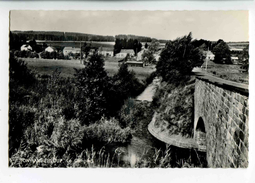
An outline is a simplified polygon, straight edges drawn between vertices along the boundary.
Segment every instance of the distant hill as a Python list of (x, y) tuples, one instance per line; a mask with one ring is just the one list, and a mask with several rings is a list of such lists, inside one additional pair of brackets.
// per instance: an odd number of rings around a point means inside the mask
[(80, 33), (69, 32), (51, 31), (11, 31), (12, 35), (15, 37), (22, 39), (31, 40), (33, 39), (38, 40), (57, 41), (104, 41), (111, 42), (115, 41), (115, 40), (114, 36), (106, 36), (90, 34)]
[[(157, 40), (157, 39), (149, 37), (143, 36), (131, 35), (127, 35), (121, 34), (114, 36), (106, 36), (93, 34), (79, 33), (71, 32), (51, 31), (11, 31), (12, 35), (15, 39), (22, 40), (31, 40), (35, 39), (35, 40), (56, 41), (97, 41), (104, 42), (102, 41), (109, 42), (114, 42), (116, 38), (121, 39), (136, 39), (140, 42), (150, 42), (154, 39)], [(163, 43), (167, 42), (167, 40), (158, 40), (158, 41)]]

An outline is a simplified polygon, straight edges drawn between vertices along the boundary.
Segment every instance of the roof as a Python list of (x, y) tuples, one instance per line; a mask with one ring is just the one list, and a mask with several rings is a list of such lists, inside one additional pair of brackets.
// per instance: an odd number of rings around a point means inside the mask
[(208, 55), (214, 55), (209, 49), (208, 51), (204, 51), (205, 54)]
[(102, 47), (101, 46), (100, 51), (113, 51), (114, 49), (115, 48), (107, 47)]
[(120, 53), (129, 53), (133, 54), (134, 52), (134, 50), (132, 49), (122, 49)]
[(237, 48), (230, 48), (230, 51), (243, 51), (243, 49)]
[(51, 48), (55, 51), (56, 51), (58, 50), (54, 47), (50, 46), (48, 46), (45, 50), (49, 48)]
[(126, 61), (127, 64), (143, 64), (143, 62), (139, 61)]
[(231, 57), (231, 59), (240, 59), (237, 57)]
[(27, 48), (31, 48), (31, 46), (27, 44), (23, 44), (21, 47)]

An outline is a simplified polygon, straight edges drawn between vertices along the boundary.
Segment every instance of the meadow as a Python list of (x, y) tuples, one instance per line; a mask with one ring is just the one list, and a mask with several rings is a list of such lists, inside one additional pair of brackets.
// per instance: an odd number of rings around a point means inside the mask
[[(221, 78), (224, 79), (236, 82), (248, 84), (249, 82), (249, 75), (247, 72), (243, 72), (243, 68), (242, 70), (241, 67), (243, 65), (225, 64), (218, 64), (211, 61), (208, 61), (207, 70), (208, 73), (210, 74)], [(203, 65), (203, 68), (205, 68), (205, 62)]]
[[(80, 69), (84, 68), (84, 65), (80, 64), (80, 60), (62, 60), (42, 59), (22, 58), (27, 64), (28, 68), (33, 70), (37, 72), (38, 74), (43, 75), (47, 75), (51, 74), (57, 69), (61, 72), (60, 76), (63, 77), (73, 77), (75, 72), (74, 68), (76, 69)], [(140, 81), (144, 81), (151, 73), (155, 71), (155, 66), (147, 66), (145, 67), (129, 67), (129, 70), (133, 70), (137, 77)], [(119, 66), (118, 62), (120, 59), (112, 57), (110, 57), (105, 59), (105, 69), (109, 76), (112, 76), (118, 72)]]

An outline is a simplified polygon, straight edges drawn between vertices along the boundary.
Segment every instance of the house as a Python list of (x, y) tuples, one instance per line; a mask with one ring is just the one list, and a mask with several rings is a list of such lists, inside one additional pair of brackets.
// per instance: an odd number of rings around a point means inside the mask
[(66, 47), (63, 49), (63, 53), (65, 57), (66, 56), (70, 53), (77, 54), (77, 53), (80, 54), (80, 48), (70, 47)]
[(98, 50), (93, 48), (89, 50), (89, 54), (88, 55), (90, 56), (94, 54), (95, 52), (96, 54)]
[(100, 54), (104, 56), (108, 56), (113, 57), (114, 51), (113, 53), (113, 48), (107, 47), (100, 47), (99, 51), (99, 55)]
[(23, 51), (32, 51), (32, 47), (30, 45), (26, 44), (25, 44), (21, 46), (20, 50)]
[(116, 58), (125, 58), (127, 55), (128, 53), (130, 56), (134, 56), (135, 54), (134, 50), (132, 49), (122, 49), (121, 52), (115, 55)]
[(204, 56), (207, 57), (204, 59), (210, 60), (214, 60), (215, 55), (209, 50), (204, 52)]
[(239, 62), (239, 58), (237, 57), (231, 57), (231, 60), (233, 64), (238, 64)]
[(144, 63), (140, 61), (126, 61), (126, 64), (131, 67), (144, 67)]
[(57, 52), (57, 49), (53, 47), (49, 46), (44, 50), (47, 52), (51, 52), (49, 53), (53, 52)]

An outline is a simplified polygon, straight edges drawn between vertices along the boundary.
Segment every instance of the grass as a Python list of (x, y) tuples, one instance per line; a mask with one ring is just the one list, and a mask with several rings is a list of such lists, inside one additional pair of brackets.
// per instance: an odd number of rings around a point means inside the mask
[[(242, 72), (241, 65), (227, 64), (217, 64), (211, 61), (208, 62), (207, 71), (208, 73), (214, 75), (223, 79), (224, 79), (236, 82), (248, 84), (249, 82), (249, 74), (244, 72)], [(205, 62), (203, 65), (203, 68), (205, 68)]]
[[(42, 41), (44, 42), (48, 45), (52, 46), (58, 49), (59, 50), (63, 50), (64, 47), (73, 47), (80, 48), (80, 42), (78, 41)], [(108, 47), (113, 48), (114, 46), (114, 42), (95, 42), (91, 41), (93, 42), (88, 42), (86, 43), (90, 45), (93, 47), (98, 47), (98, 48), (102, 46), (103, 47)], [(83, 47), (84, 42), (82, 42), (81, 44)]]
[[(72, 68), (80, 69), (84, 68), (84, 65), (80, 64), (80, 60), (61, 60), (43, 59), (23, 58), (23, 59), (27, 64), (28, 68), (33, 70), (37, 72), (41, 75), (46, 74), (51, 74), (58, 68), (60, 72), (61, 70), (61, 75), (59, 76), (66, 77), (73, 77), (75, 72), (76, 71)], [(134, 71), (136, 75), (136, 76), (140, 81), (144, 81), (154, 70), (155, 72), (155, 66), (147, 66), (145, 67), (129, 67), (129, 69)], [(105, 69), (109, 76), (112, 76), (118, 72), (119, 66), (118, 64), (119, 58), (109, 57), (105, 59)]]

